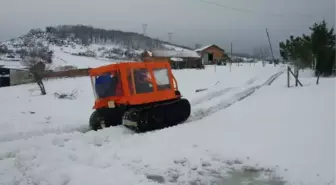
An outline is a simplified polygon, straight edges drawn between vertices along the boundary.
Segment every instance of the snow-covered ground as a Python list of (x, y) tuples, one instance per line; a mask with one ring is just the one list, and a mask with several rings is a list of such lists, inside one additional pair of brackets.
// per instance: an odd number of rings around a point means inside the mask
[[(1, 104), (0, 111), (0, 184), (8, 185), (15, 184), (42, 184), (59, 185), (110, 184), (126, 185), (145, 184), (214, 184), (236, 185), (241, 184), (294, 184), (315, 185), (334, 184), (335, 142), (335, 79), (320, 78), (320, 85), (314, 85), (315, 78), (305, 72), (302, 79), (304, 87), (286, 88), (285, 67), (268, 65), (263, 68), (261, 64), (251, 65), (241, 66), (232, 65), (231, 73), (228, 66), (209, 66), (205, 70), (187, 69), (174, 71), (182, 94), (192, 102), (192, 115), (185, 124), (144, 134), (135, 134), (121, 126), (109, 128), (96, 132), (88, 130), (88, 121), (93, 105), (92, 89), (88, 77), (46, 81), (45, 84), (48, 95), (40, 96), (36, 85), (30, 84), (0, 89)], [(75, 100), (57, 99), (53, 94), (54, 92), (69, 93), (77, 89), (77, 95)], [(208, 89), (196, 93), (195, 89)]]
[(59, 47), (53, 47), (54, 54), (53, 63), (51, 67), (49, 68), (53, 69), (64, 66), (73, 66), (79, 68), (99, 67), (99, 66), (103, 65), (107, 65), (114, 62), (119, 62), (116, 60), (104, 60), (96, 58), (80, 56), (72, 55), (63, 51), (61, 51)]
[[(119, 44), (91, 44), (87, 46), (79, 45), (71, 42), (67, 45), (62, 46), (58, 46), (51, 44), (45, 43), (48, 42), (43, 40), (46, 38), (35, 38), (31, 41), (37, 42), (41, 42), (48, 46), (54, 53), (53, 61), (52, 65), (47, 65), (48, 69), (55, 70), (59, 70), (63, 67), (68, 67), (70, 66), (78, 68), (98, 67), (99, 66), (121, 61), (125, 61), (125, 59), (121, 59), (124, 55), (123, 52), (128, 51), (126, 47)], [(7, 59), (6, 55), (0, 55), (0, 66), (4, 66), (9, 68), (13, 68), (18, 69), (25, 68), (20, 61), (20, 57), (17, 55), (13, 55), (16, 59), (8, 58)], [(4, 42), (0, 44), (3, 44), (13, 51), (20, 49), (12, 46), (15, 45), (20, 45), (23, 41), (19, 38), (10, 41)], [(188, 50), (176, 46), (172, 46), (168, 44), (162, 44), (166, 49), (179, 51), (183, 50), (188, 51)], [(90, 51), (96, 55), (94, 57), (90, 57), (78, 56), (79, 53), (85, 53)], [(138, 50), (132, 50), (133, 53), (139, 55), (144, 51), (140, 49)], [(113, 59), (108, 57), (114, 57), (119, 59)], [(114, 49), (116, 51), (110, 51)]]

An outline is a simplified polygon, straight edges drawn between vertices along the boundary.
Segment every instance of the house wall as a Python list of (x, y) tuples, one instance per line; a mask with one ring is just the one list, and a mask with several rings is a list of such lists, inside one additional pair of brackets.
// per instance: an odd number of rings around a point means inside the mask
[[(10, 86), (15, 85), (17, 85), (29, 83), (33, 83), (35, 80), (34, 78), (29, 71), (21, 70), (10, 69), (9, 76), (9, 78)], [(58, 71), (46, 71), (43, 75), (43, 79), (59, 78), (70, 77), (74, 77), (89, 76), (89, 74), (88, 69), (72, 69), (74, 70)]]
[(34, 82), (33, 76), (31, 75), (29, 71), (22, 70), (18, 70), (12, 69), (10, 71), (10, 85), (18, 85), (23, 84), (30, 83)]
[(225, 59), (226, 55), (225, 55), (224, 51), (223, 51), (216, 47), (214, 46), (212, 46), (206, 49), (201, 52), (202, 54), (202, 56), (207, 53), (212, 53), (214, 57), (214, 60), (221, 60)]
[(185, 59), (187, 68), (202, 68), (202, 58), (187, 58)]
[[(213, 45), (201, 51), (198, 51), (198, 52), (202, 57), (202, 62), (204, 65), (213, 64), (219, 62), (224, 62), (228, 60), (229, 58), (227, 54), (226, 54), (224, 50), (215, 45)], [(208, 57), (209, 52), (210, 53), (213, 54), (213, 60), (210, 61)]]
[(208, 56), (209, 55), (205, 54), (200, 55), (202, 56), (202, 64), (205, 65), (211, 64), (210, 63), (208, 59)]

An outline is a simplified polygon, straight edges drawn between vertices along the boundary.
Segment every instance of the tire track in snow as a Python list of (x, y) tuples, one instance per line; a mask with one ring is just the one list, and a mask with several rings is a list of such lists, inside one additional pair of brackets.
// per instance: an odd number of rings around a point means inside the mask
[(204, 102), (208, 101), (217, 97), (225, 94), (234, 88), (232, 87), (228, 87), (230, 88), (225, 88), (220, 90), (208, 93), (201, 97), (191, 101), (191, 105), (193, 106), (198, 105)]
[(254, 77), (250, 79), (244, 84), (249, 85), (250, 85), (254, 83), (257, 79), (257, 77)]
[[(194, 106), (198, 105), (204, 102), (206, 102), (213, 99), (223, 95), (234, 89), (237, 89), (237, 87), (229, 87), (215, 91), (207, 93), (201, 97), (196, 98), (193, 100), (191, 100), (191, 105)], [(245, 84), (250, 85), (254, 83), (257, 79), (257, 77), (254, 77), (245, 82)]]
[(232, 96), (231, 98), (227, 99), (221, 101), (217, 104), (208, 108), (204, 109), (201, 108), (193, 112), (189, 119), (184, 123), (186, 123), (202, 119), (209, 116), (234, 104), (246, 98), (251, 95), (257, 90), (262, 87), (266, 85), (270, 85), (284, 72), (282, 71), (281, 71), (277, 73), (268, 78), (263, 84), (259, 85), (253, 86), (247, 89), (237, 93)]

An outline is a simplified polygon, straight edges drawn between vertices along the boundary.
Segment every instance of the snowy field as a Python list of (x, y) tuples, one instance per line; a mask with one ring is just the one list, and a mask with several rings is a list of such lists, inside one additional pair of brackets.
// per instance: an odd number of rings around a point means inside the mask
[[(260, 64), (252, 65), (246, 64), (241, 66), (232, 65), (231, 73), (228, 66), (208, 67), (204, 70), (189, 69), (173, 71), (182, 93), (192, 103), (192, 115), (185, 124), (144, 134), (135, 134), (121, 126), (109, 128), (96, 132), (88, 130), (88, 120), (92, 111), (93, 97), (91, 85), (88, 77), (44, 81), (48, 95), (40, 97), (37, 85), (30, 84), (0, 89), (1, 104), (6, 106), (1, 106), (0, 128), (0, 185), (28, 184), (49, 185), (88, 185), (97, 184), (101, 185), (172, 184), (194, 185), (221, 184), (235, 185), (246, 184), (261, 185), (265, 184), (274, 185), (290, 184), (305, 185), (318, 185), (335, 184), (334, 176), (335, 172), (335, 78), (320, 78), (320, 85), (315, 85), (315, 80), (308, 71), (301, 74), (304, 87), (286, 88), (285, 67), (268, 65), (264, 67)], [(52, 93), (71, 93), (75, 89), (77, 93), (76, 100), (58, 100)], [(196, 94), (195, 89), (208, 89)]]
[(82, 56), (78, 56), (72, 55), (68, 53), (65, 53), (65, 51), (61, 51), (59, 47), (55, 47), (53, 48), (54, 54), (53, 65), (49, 67), (52, 69), (63, 66), (70, 66), (68, 65), (74, 66), (78, 68), (85, 68), (94, 67), (98, 67), (102, 65), (107, 65), (113, 62), (118, 62), (115, 60), (106, 60), (95, 58), (86, 57)]

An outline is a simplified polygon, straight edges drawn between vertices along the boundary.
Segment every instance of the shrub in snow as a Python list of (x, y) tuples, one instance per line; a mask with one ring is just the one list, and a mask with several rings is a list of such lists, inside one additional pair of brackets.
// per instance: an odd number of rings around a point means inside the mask
[(0, 45), (0, 54), (3, 53), (7, 53), (8, 51), (8, 49), (6, 45)]
[(74, 90), (70, 93), (61, 93), (55, 92), (54, 95), (56, 98), (61, 99), (67, 99), (71, 100), (76, 99), (77, 95), (77, 91), (76, 89)]
[(79, 52), (78, 55), (81, 56), (92, 57), (96, 57), (96, 53), (92, 51), (88, 50), (84, 52)]
[[(50, 63), (48, 64), (52, 63), (53, 53), (54, 52), (48, 49), (50, 48), (43, 46), (37, 46), (39, 47), (34, 47), (27, 49), (23, 49), (19, 51), (20, 54), (23, 61), (26, 65), (33, 65), (32, 63), (36, 64), (39, 61), (35, 60), (36, 58), (39, 58), (44, 61), (42, 62)], [(25, 59), (26, 57), (35, 58), (35, 59), (33, 60), (29, 60), (29, 61)]]

